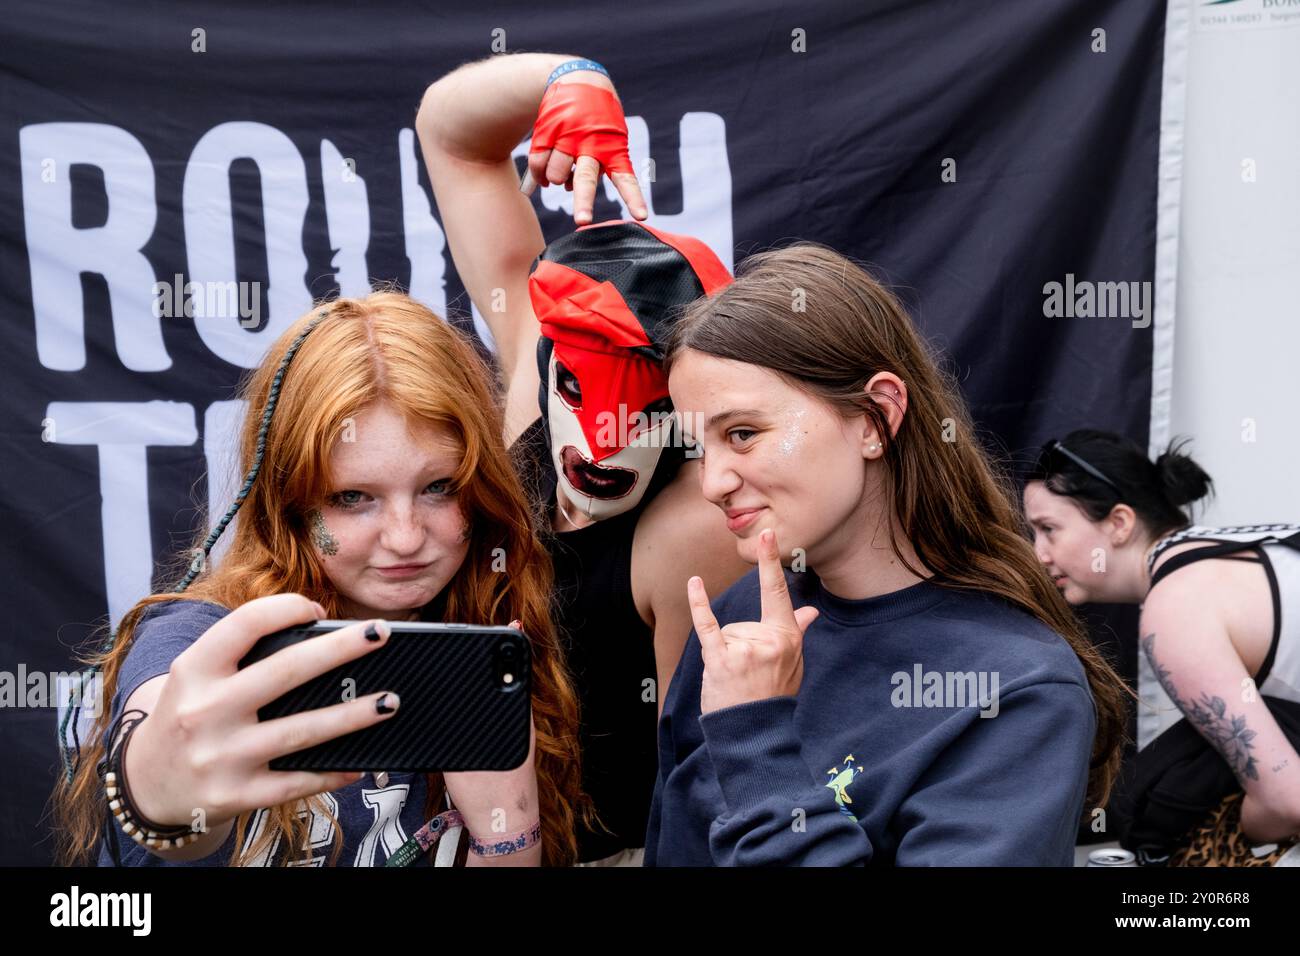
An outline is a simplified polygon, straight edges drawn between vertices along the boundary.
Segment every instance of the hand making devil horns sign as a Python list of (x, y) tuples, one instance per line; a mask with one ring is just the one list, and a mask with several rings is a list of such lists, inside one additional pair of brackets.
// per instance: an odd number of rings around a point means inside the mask
[(574, 193), (574, 222), (580, 226), (592, 223), (594, 199), (603, 171), (615, 185), (633, 217), (638, 220), (648, 219), (648, 211), (629, 157), (628, 133), (621, 103), (608, 76), (593, 71), (578, 70), (564, 75), (550, 84), (543, 95), (534, 127), (523, 191), (530, 195), (536, 185), (562, 185)]
[(701, 714), (735, 705), (781, 696), (796, 696), (803, 680), (802, 642), (804, 634), (820, 612), (810, 605), (794, 610), (782, 566), (774, 529), (764, 529), (760, 534), (759, 569), (762, 619), (758, 622), (733, 622), (721, 628), (711, 610), (709, 597), (699, 576), (688, 579), (688, 594), (694, 626), (700, 641), (704, 667), (701, 690)]

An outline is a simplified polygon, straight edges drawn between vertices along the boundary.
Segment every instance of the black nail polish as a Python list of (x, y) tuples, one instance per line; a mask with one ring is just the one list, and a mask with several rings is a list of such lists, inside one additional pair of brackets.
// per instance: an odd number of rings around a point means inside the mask
[(382, 636), (379, 632), (375, 623), (371, 622), (367, 627), (364, 633), (365, 638), (369, 641), (373, 642), (377, 642), (381, 640)]
[(376, 709), (379, 714), (386, 714), (394, 712), (396, 708), (388, 705), (387, 702), (389, 695), (384, 693), (376, 702)]

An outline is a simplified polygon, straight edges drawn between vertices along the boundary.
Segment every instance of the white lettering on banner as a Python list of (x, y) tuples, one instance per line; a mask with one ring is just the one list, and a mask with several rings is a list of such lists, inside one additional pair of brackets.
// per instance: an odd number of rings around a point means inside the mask
[(443, 228), (433, 215), (428, 195), (419, 185), (416, 139), (412, 130), (404, 129), (399, 132), (398, 145), (401, 186), (402, 218), (406, 252), (411, 268), (408, 290), (411, 296), (442, 316), (446, 316), (445, 261), (446, 240)]
[[(38, 359), (47, 370), (76, 371), (86, 367), (86, 306), (81, 290), (81, 273), (101, 275), (107, 283), (116, 356), (130, 372), (155, 372), (171, 368), (162, 333), (163, 318), (155, 308), (158, 269), (141, 251), (153, 237), (158, 217), (154, 164), (141, 142), (127, 131), (104, 123), (37, 123), (19, 129), (22, 194)], [(279, 129), (259, 122), (228, 122), (211, 128), (194, 146), (183, 176), (181, 209), (188, 280), (182, 285), (169, 267), (173, 304), (190, 302), (188, 289), (203, 290), (203, 309), (231, 314), (190, 318), (202, 342), (216, 356), (241, 368), (255, 367), (273, 340), (311, 305), (309, 267), (302, 238), (310, 201), (305, 161), (296, 144)], [(48, 405), (57, 444), (94, 444), (99, 450), (104, 537), (104, 563), (110, 618), (115, 623), (150, 587), (154, 556), (150, 547), (147, 455), (148, 445), (192, 445), (196, 440), (193, 406), (170, 402), (55, 402)], [(686, 113), (679, 122), (682, 211), (673, 215), (654, 215), (649, 129), (640, 117), (628, 117), (630, 153), (655, 227), (700, 238), (732, 269), (731, 179), (723, 118), (713, 113)], [(368, 245), (372, 227), (365, 173), (373, 160), (345, 156), (326, 138), (320, 147), (325, 219), (342, 295), (363, 295), (369, 290)], [(446, 315), (447, 242), (420, 177), (418, 143), (411, 128), (397, 134), (402, 222), (381, 227), (402, 229), (411, 270), (408, 291), (439, 314)], [(230, 177), (231, 166), (238, 159), (248, 159), (259, 169), (267, 264), (267, 321), (261, 330), (241, 321)], [(234, 474), (242, 402), (218, 402), (205, 411), (204, 450), (209, 471), (210, 520), (224, 515), (243, 476)], [(107, 210), (103, 224), (83, 227), (74, 224), (70, 166), (95, 166), (102, 174)], [(540, 190), (544, 208), (572, 213), (572, 196), (560, 187)], [(495, 346), (481, 315), (473, 308), (476, 329), (490, 349)], [(606, 178), (605, 196), (622, 207), (621, 197)], [(219, 541), (212, 558), (225, 551)], [(527, 140), (514, 153), (527, 153)]]
[(115, 625), (141, 596), (149, 593), (153, 564), (148, 495), (147, 447), (156, 445), (189, 446), (197, 441), (194, 408), (189, 403), (156, 401), (144, 403), (112, 402), (53, 402), (47, 406), (46, 416), (57, 423), (55, 444), (98, 446), (102, 510), (105, 577), (110, 619)]
[(183, 216), (189, 280), (199, 284), (237, 281), (229, 166), (237, 159), (251, 159), (259, 168), (267, 263), (269, 318), (260, 332), (242, 326), (238, 316), (215, 317), (194, 322), (200, 337), (213, 353), (233, 365), (254, 368), (271, 343), (311, 305), (311, 295), (304, 281), (308, 268), (302, 237), (309, 202), (305, 163), (296, 145), (284, 133), (264, 123), (231, 122), (217, 125), (198, 141), (187, 164), (182, 193)]
[(370, 292), (369, 273), (366, 257), (371, 232), (368, 194), (364, 177), (349, 164), (329, 139), (321, 141), (320, 156), (321, 172), (330, 249), (337, 251), (332, 261), (341, 297), (360, 297)]
[[(212, 402), (204, 412), (203, 431), (203, 444), (206, 461), (208, 524), (210, 530), (229, 508), (245, 477), (239, 469), (238, 456), (241, 424), (247, 405), (246, 401), (238, 400)], [(207, 560), (214, 565), (226, 551), (233, 538), (234, 526), (239, 520), (237, 514), (213, 547)]]
[[(172, 365), (163, 344), (161, 319), (152, 307), (157, 271), (141, 251), (153, 234), (157, 219), (154, 168), (142, 144), (131, 133), (107, 124), (49, 123), (24, 126), (19, 132), (26, 241), (31, 272), (38, 357), (44, 367), (60, 371), (76, 371), (85, 366), (85, 309), (79, 276), (84, 272), (103, 275), (108, 285), (115, 344), (121, 362), (131, 371), (161, 371)], [(261, 331), (250, 330), (236, 311), (194, 322), (200, 336), (213, 354), (240, 367), (253, 368), (277, 335), (308, 308), (311, 301), (302, 236), (309, 200), (305, 163), (295, 143), (268, 124), (238, 121), (217, 125), (200, 138), (187, 162), (182, 191), (182, 213), (190, 284), (208, 290), (238, 289), (229, 173), (233, 161), (249, 158), (259, 169), (268, 275), (268, 321)], [(642, 183), (653, 226), (702, 239), (732, 269), (731, 181), (724, 122), (716, 113), (686, 113), (679, 124), (682, 212), (655, 216), (652, 181)], [(370, 289), (365, 259), (371, 227), (365, 181), (327, 139), (320, 145), (326, 221), (342, 294), (359, 295)], [(440, 314), (446, 315), (446, 240), (419, 179), (416, 137), (407, 127), (398, 132), (403, 228), (411, 271), (409, 292)], [(108, 211), (104, 225), (83, 228), (73, 225), (70, 165), (96, 166), (103, 175)], [(637, 170), (650, 169), (648, 126), (640, 117), (628, 117), (630, 155)], [(572, 195), (557, 186), (540, 190), (544, 207), (572, 214)], [(627, 210), (613, 185), (605, 179), (605, 196)], [(490, 346), (492, 337), (475, 309), (475, 327)], [(55, 173), (49, 180), (41, 173), (51, 161)], [(527, 140), (513, 154), (527, 155)]]
[[(25, 126), (19, 132), (24, 227), (29, 263), (38, 360), (46, 368), (58, 371), (78, 371), (86, 365), (85, 306), (80, 275), (85, 272), (103, 275), (108, 288), (115, 346), (122, 365), (134, 372), (167, 370), (172, 363), (164, 348), (160, 324), (152, 309), (155, 269), (140, 251), (154, 231), (157, 215), (153, 164), (140, 141), (119, 127), (90, 123), (44, 123)], [(108, 208), (104, 224), (80, 228), (73, 224), (71, 166), (89, 165), (101, 170)], [(52, 182), (42, 176), (42, 163), (54, 159)]]

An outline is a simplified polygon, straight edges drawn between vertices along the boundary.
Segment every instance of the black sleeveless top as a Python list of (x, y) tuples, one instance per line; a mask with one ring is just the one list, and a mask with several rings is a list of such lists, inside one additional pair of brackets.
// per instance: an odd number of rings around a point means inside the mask
[[(1300, 524), (1279, 523), (1215, 528), (1191, 525), (1162, 537), (1146, 559), (1152, 587), (1175, 570), (1197, 561), (1219, 558), (1251, 561), (1262, 565), (1270, 586), (1273, 614), (1273, 631), (1266, 657), (1258, 672), (1252, 676), (1262, 695), (1287, 699), (1300, 704)], [(1189, 541), (1209, 543), (1205, 546), (1172, 555), (1152, 574), (1156, 561), (1169, 547)]]
[(552, 613), (564, 647), (580, 705), (580, 736), (584, 785), (607, 832), (578, 827), (579, 859), (586, 862), (644, 845), (649, 809), (657, 772), (657, 735), (656, 670), (652, 629), (643, 621), (634, 603), (631, 581), (632, 544), (636, 526), (650, 496), (646, 496), (634, 509), (578, 530), (555, 533), (550, 517), (557, 481), (540, 417), (512, 444), (510, 452), (534, 507), (537, 530), (553, 560), (555, 579)]

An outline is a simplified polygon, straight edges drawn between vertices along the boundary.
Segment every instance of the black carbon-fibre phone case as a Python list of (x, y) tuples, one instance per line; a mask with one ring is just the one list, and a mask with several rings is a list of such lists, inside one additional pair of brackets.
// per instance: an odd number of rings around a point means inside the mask
[[(272, 770), (441, 772), (511, 770), (523, 764), (528, 752), (531, 665), (528, 642), (518, 630), (500, 626), (391, 622), (392, 632), (386, 645), (304, 683), (259, 710), (259, 718), (264, 721), (382, 691), (400, 694), (400, 707), (395, 715), (373, 726), (269, 761)], [(324, 620), (265, 635), (239, 663), (241, 669), (293, 644), (339, 628), (353, 622)]]

